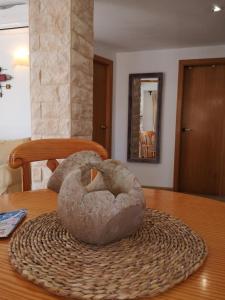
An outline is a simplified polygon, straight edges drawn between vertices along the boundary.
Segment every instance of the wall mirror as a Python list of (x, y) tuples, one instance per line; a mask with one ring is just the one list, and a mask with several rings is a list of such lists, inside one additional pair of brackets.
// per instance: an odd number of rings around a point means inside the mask
[(161, 107), (162, 93), (163, 73), (145, 73), (141, 74), (129, 74), (129, 92), (128, 137), (128, 161), (159, 163), (160, 157), (160, 125)]

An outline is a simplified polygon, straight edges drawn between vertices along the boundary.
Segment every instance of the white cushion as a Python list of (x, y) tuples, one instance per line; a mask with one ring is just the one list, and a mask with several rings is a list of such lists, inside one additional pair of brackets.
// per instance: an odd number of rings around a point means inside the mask
[(0, 195), (7, 191), (8, 187), (8, 186), (12, 184), (12, 178), (11, 173), (7, 164), (1, 164), (0, 167)]
[(30, 140), (30, 138), (23, 138), (25, 139), (8, 140), (0, 140), (0, 161), (4, 162), (8, 162), (8, 157), (11, 151), (19, 145)]
[(22, 189), (22, 175), (21, 168), (17, 169), (11, 169), (8, 165), (8, 158), (12, 150), (18, 146), (19, 145), (30, 140), (30, 138), (23, 138), (25, 139), (9, 140), (0, 140), (0, 195), (5, 192), (12, 192), (21, 191)]

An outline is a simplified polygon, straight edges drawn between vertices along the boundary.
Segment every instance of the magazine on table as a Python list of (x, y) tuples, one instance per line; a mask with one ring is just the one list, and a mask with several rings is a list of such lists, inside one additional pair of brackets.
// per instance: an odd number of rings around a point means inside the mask
[(19, 210), (4, 212), (5, 213), (0, 213), (0, 238), (5, 238), (9, 236), (17, 226), (23, 219), (26, 215), (27, 214), (27, 210), (25, 209), (19, 209)]

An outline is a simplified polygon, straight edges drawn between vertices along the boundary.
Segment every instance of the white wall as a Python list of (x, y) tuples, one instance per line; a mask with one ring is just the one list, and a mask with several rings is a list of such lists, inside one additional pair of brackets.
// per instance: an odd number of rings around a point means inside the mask
[(160, 164), (139, 163), (126, 163), (132, 172), (133, 171), (140, 180), (143, 185), (152, 186), (169, 187), (173, 187), (173, 175), (174, 159), (175, 137), (176, 105), (177, 99), (178, 63), (179, 60), (184, 59), (219, 57), (225, 57), (225, 46), (204, 47), (194, 48), (176, 49), (152, 51), (144, 51), (128, 53), (117, 53), (116, 86), (116, 92), (114, 106), (114, 115), (113, 140), (112, 144), (114, 145), (113, 152), (113, 158), (126, 162), (127, 144), (128, 100), (128, 77), (130, 73), (137, 73), (164, 72), (162, 110), (161, 135), (161, 160)]
[(94, 49), (95, 54), (101, 56), (105, 58), (110, 59), (114, 61), (116, 60), (116, 50), (104, 44), (99, 42), (95, 42)]
[(13, 76), (13, 79), (9, 82), (13, 87), (9, 90), (3, 90), (4, 96), (0, 100), (0, 139), (12, 139), (32, 136), (31, 135), (31, 116), (30, 107), (29, 84), (29, 66), (14, 66), (14, 54), (17, 49), (23, 47), (27, 47), (29, 50), (29, 34), (28, 29), (18, 29), (16, 30), (0, 31), (0, 66), (7, 69), (6, 73)]

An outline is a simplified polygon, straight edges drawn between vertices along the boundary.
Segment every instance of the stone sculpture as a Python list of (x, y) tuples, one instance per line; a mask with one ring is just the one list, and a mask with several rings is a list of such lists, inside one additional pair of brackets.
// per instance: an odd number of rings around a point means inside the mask
[(69, 173), (75, 169), (80, 168), (82, 168), (82, 178), (81, 180), (84, 185), (87, 180), (87, 176), (88, 170), (89, 170), (96, 164), (102, 161), (101, 157), (95, 152), (93, 151), (82, 151), (71, 155), (64, 160), (62, 162), (56, 169), (53, 173), (48, 182), (47, 187), (52, 190), (58, 193), (64, 180)]
[[(69, 158), (69, 163), (65, 160), (63, 165), (61, 164), (56, 170), (49, 182), (49, 188), (53, 187), (59, 192), (58, 197), (58, 209), (57, 211), (62, 223), (70, 232), (75, 237), (81, 241), (86, 242), (91, 244), (102, 245), (119, 240), (132, 234), (138, 229), (142, 222), (145, 206), (144, 195), (140, 184), (137, 179), (121, 162), (109, 159), (109, 160), (102, 161), (98, 155), (92, 152), (85, 151), (75, 154)], [(87, 185), (82, 184), (82, 178), (84, 173), (92, 168), (95, 168), (98, 172), (94, 180)], [(72, 168), (72, 160), (75, 164)]]

